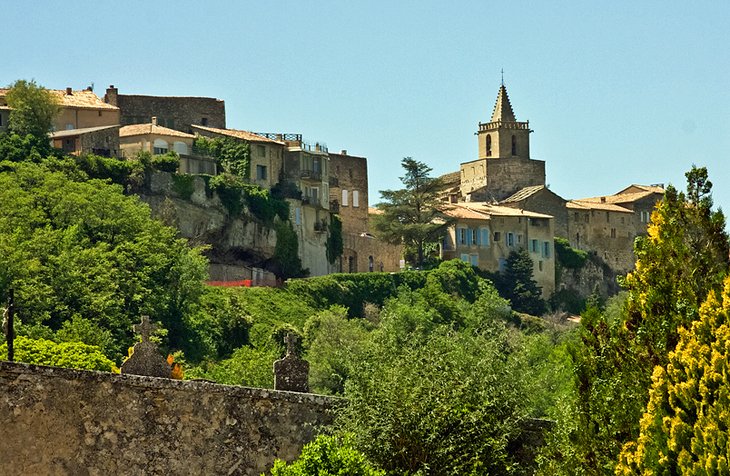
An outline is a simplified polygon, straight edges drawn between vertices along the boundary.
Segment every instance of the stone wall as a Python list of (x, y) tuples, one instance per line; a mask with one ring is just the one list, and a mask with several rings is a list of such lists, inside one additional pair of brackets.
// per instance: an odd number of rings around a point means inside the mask
[(466, 197), (468, 201), (480, 202), (485, 201), (503, 200), (519, 190), (526, 187), (545, 184), (545, 161), (515, 157), (513, 158), (500, 158), (474, 161), (461, 164), (461, 185), (462, 195)]
[(149, 123), (152, 117), (157, 117), (158, 125), (186, 132), (191, 133), (191, 125), (195, 124), (218, 128), (226, 128), (224, 101), (216, 98), (200, 97), (176, 97), (133, 95), (118, 94), (118, 89), (110, 86), (105, 97), (106, 102), (119, 107), (121, 112), (120, 120), (122, 125), (142, 123)]
[[(339, 154), (330, 153), (330, 190), (329, 201), (334, 204), (342, 221), (343, 234), (360, 234), (368, 231), (368, 209), (369, 205), (368, 188), (367, 163), (366, 158), (347, 155), (346, 150)], [(355, 202), (355, 194), (357, 194), (357, 202)]]
[(64, 475), (101, 475), (110, 474), (157, 475), (220, 474), (257, 476), (270, 468), (276, 458), (293, 460), (322, 427), (331, 423), (340, 400), (332, 397), (186, 381), (73, 370), (0, 362), (0, 419), (3, 437), (0, 446), (0, 474), (25, 475), (53, 474)]

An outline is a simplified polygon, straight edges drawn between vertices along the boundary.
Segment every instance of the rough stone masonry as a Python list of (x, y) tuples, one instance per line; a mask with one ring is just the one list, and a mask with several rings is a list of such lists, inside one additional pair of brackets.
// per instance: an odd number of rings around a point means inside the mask
[(137, 475), (179, 475), (202, 474), (258, 475), (270, 468), (275, 458), (292, 460), (297, 457), (303, 445), (312, 440), (321, 427), (332, 422), (334, 411), (342, 400), (317, 395), (221, 385), (211, 383), (83, 371), (0, 362), (0, 475), (101, 475), (114, 474)]

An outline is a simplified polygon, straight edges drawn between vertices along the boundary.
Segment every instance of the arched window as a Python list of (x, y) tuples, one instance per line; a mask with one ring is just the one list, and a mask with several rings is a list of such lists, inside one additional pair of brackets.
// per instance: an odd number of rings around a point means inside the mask
[(491, 136), (489, 133), (486, 137), (486, 154), (487, 156), (491, 156), (492, 154), (492, 141)]
[(180, 141), (176, 141), (175, 143), (174, 141), (174, 147), (173, 147), (175, 152), (182, 155), (187, 155), (188, 153), (188, 147), (186, 143)]
[(162, 154), (166, 154), (169, 150), (167, 142), (161, 139), (155, 139), (153, 145), (153, 153), (156, 155)]
[(512, 155), (517, 155), (517, 143), (516, 138), (513, 134), (512, 136), (511, 142), (512, 144)]
[(369, 272), (373, 272), (374, 270), (374, 260), (373, 256), (369, 256), (368, 259), (368, 266)]

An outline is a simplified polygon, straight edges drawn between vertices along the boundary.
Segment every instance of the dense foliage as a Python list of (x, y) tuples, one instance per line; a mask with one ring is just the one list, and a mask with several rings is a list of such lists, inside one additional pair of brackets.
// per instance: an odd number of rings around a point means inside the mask
[(441, 205), (439, 194), (443, 187), (442, 180), (428, 176), (432, 169), (423, 163), (406, 156), (401, 163), (406, 174), (400, 178), (405, 188), (398, 190), (382, 190), (380, 193), (384, 201), (376, 206), (382, 213), (375, 216), (374, 227), (378, 234), (384, 241), (394, 244), (403, 244), (406, 248), (406, 259), (415, 267), (423, 269), (427, 250), (441, 240), (451, 221), (440, 211)]
[(247, 142), (227, 137), (210, 138), (201, 136), (197, 136), (193, 145), (194, 152), (215, 158), (226, 173), (246, 179), (250, 178), (250, 147)]
[[(66, 342), (58, 343), (45, 339), (33, 339), (23, 336), (19, 336), (14, 341), (15, 361), (31, 364), (52, 366), (85, 370), (116, 371), (116, 365), (104, 355), (98, 347), (78, 342)], [(3, 343), (0, 347), (0, 360), (7, 359), (7, 344)]]
[(305, 445), (298, 460), (288, 465), (280, 459), (276, 461), (271, 471), (271, 476), (307, 476), (311, 475), (324, 476), (384, 476), (385, 473), (372, 467), (363, 454), (352, 447), (347, 437), (320, 435), (311, 443)]
[(11, 85), (6, 95), (6, 102), (11, 109), (8, 128), (10, 132), (22, 137), (32, 136), (38, 138), (45, 139), (46, 134), (52, 130), (54, 118), (60, 113), (60, 104), (58, 99), (49, 91), (38, 85), (34, 81), (18, 80)]
[(587, 474), (612, 472), (616, 465), (621, 446), (639, 437), (639, 422), (648, 402), (648, 392), (655, 366), (666, 367), (671, 353), (678, 344), (681, 328), (690, 328), (699, 316), (700, 303), (711, 293), (720, 293), (723, 278), (728, 274), (728, 240), (723, 213), (712, 210), (711, 187), (705, 168), (693, 168), (687, 175), (687, 193), (682, 193), (669, 186), (664, 198), (652, 215), (647, 237), (637, 239), (635, 250), (637, 258), (636, 269), (627, 276), (624, 283), (628, 291), (625, 305), (602, 312), (594, 307), (583, 314), (581, 344), (573, 349), (572, 353), (576, 375), (576, 399), (566, 405), (564, 416), (546, 454), (544, 464), (545, 474), (575, 474), (578, 467)]
[(0, 262), (0, 298), (11, 287), (15, 288), (20, 307), (19, 318), (26, 333), (39, 328), (55, 332), (61, 330), (64, 324), (78, 316), (111, 333), (115, 349), (114, 357), (124, 354), (132, 342), (131, 327), (141, 314), (151, 314), (169, 331), (167, 344), (180, 348), (188, 327), (186, 321), (202, 288), (201, 280), (205, 275), (205, 262), (201, 255), (176, 238), (176, 231), (166, 227), (151, 218), (149, 208), (134, 197), (123, 196), (121, 187), (96, 180), (74, 181), (62, 172), (52, 172), (42, 165), (18, 163), (6, 167), (0, 174)]
[(624, 446), (616, 474), (626, 475), (651, 473), (656, 474), (729, 474), (730, 462), (727, 451), (730, 423), (730, 306), (730, 278), (726, 278), (724, 291), (719, 300), (713, 291), (701, 308), (699, 320), (692, 323), (691, 329), (680, 328), (678, 346), (669, 355), (667, 365), (655, 367), (646, 411), (641, 419), (639, 436), (635, 442), (628, 443)]

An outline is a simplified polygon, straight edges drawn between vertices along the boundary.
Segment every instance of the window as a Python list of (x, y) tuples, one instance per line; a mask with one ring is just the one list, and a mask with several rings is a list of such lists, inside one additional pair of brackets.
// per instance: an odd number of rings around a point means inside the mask
[(461, 254), (460, 257), (461, 260), (468, 263), (470, 262), (470, 258), (469, 254)]
[(102, 117), (102, 112), (100, 109), (98, 112), (98, 117)]
[(538, 267), (539, 271), (543, 271), (543, 261), (541, 260), (539, 261), (538, 262)]
[(516, 136), (514, 135), (512, 135), (511, 142), (512, 147), (512, 151), (511, 152), (513, 156), (517, 155), (517, 145)]
[(359, 207), (359, 191), (357, 190), (353, 190), (352, 195), (352, 206), (355, 207)]
[(256, 165), (256, 179), (259, 180), (267, 180), (267, 166), (263, 165)]
[(522, 244), (523, 236), (522, 234), (517, 234), (517, 244), (520, 245)]
[(606, 212), (606, 222), (609, 223), (610, 221), (610, 216), (609, 212)]
[(201, 125), (206, 126), (208, 126), (208, 119), (207, 117), (203, 117), (202, 119), (201, 117)]
[(187, 155), (188, 153), (188, 147), (186, 143), (178, 141), (177, 141), (173, 143), (173, 148), (175, 152), (181, 155)]
[(515, 235), (511, 232), (508, 232), (506, 236), (507, 238), (507, 246), (512, 247), (515, 245), (514, 236)]
[(491, 135), (488, 134), (486, 137), (486, 154), (487, 156), (491, 156), (492, 154), (492, 142)]
[(611, 228), (611, 238), (616, 238), (616, 230), (615, 228)]
[(348, 206), (348, 191), (345, 189), (343, 189), (341, 195), (342, 195), (341, 200), (341, 206), (345, 207)]
[(538, 253), (539, 251), (539, 243), (537, 239), (532, 239), (531, 242), (530, 247), (530, 251), (534, 253)]
[(319, 188), (317, 187), (313, 187), (309, 190), (311, 190), (311, 198), (312, 204), (318, 205), (319, 203)]
[(640, 214), (640, 221), (643, 223), (648, 223), (650, 220), (650, 214), (652, 214), (648, 211), (641, 211)]
[(372, 255), (371, 254), (368, 258), (368, 268), (369, 272), (373, 272), (374, 270), (374, 259)]
[(264, 145), (258, 145), (256, 146), (257, 156), (260, 157), (265, 158), (266, 154), (266, 149)]
[(156, 155), (165, 154), (169, 151), (168, 144), (166, 141), (160, 139), (156, 139), (153, 144), (153, 153)]
[(478, 256), (477, 254), (471, 254), (469, 263), (473, 266), (478, 266), (479, 263)]
[(501, 238), (501, 233), (496, 231), (494, 232), (493, 241), (495, 242), (499, 242)]
[(489, 240), (490, 232), (488, 228), (484, 227), (480, 229), (481, 235), (481, 240), (480, 244), (483, 248), (489, 246)]
[(457, 242), (462, 245), (466, 245), (466, 228), (458, 228), (457, 231)]
[(543, 257), (548, 258), (550, 257), (550, 242), (546, 241), (544, 241), (543, 244), (543, 254), (542, 252)]
[(475, 245), (479, 245), (479, 234), (477, 228), (469, 230), (471, 231), (471, 243)]

